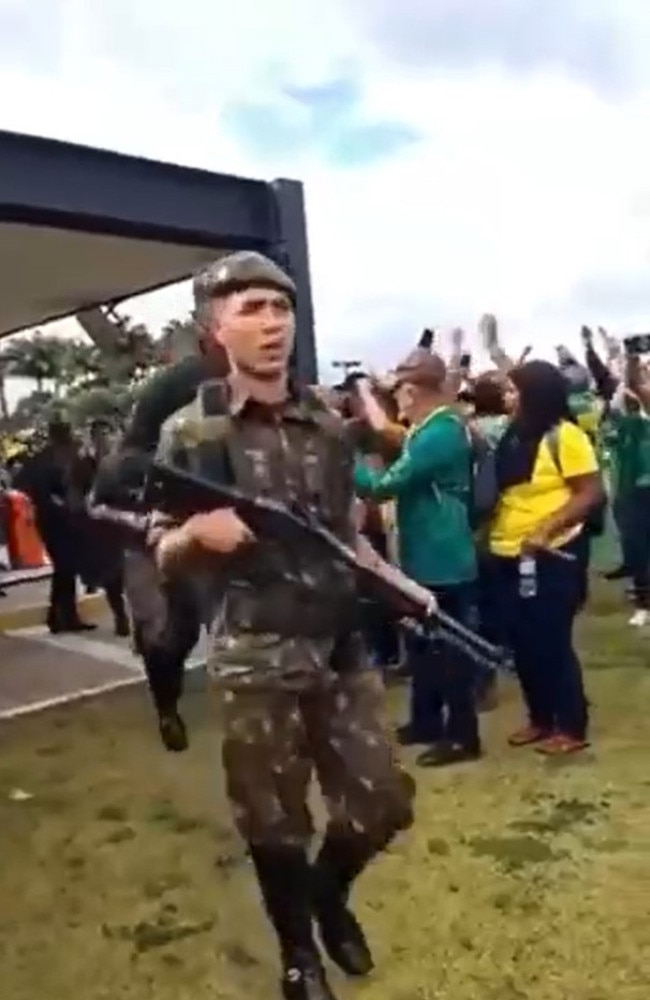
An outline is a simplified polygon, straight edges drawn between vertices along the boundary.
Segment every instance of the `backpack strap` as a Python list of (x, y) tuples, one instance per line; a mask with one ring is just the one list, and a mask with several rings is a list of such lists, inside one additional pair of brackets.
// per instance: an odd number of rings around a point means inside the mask
[(560, 425), (556, 425), (545, 435), (544, 440), (549, 450), (553, 462), (560, 475), (564, 478), (561, 462), (560, 451)]

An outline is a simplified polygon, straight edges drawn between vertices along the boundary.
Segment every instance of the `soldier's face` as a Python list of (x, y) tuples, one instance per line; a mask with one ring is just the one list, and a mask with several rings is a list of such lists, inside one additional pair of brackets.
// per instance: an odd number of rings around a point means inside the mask
[(268, 289), (248, 289), (230, 295), (225, 299), (215, 302), (213, 308), (213, 336), (225, 349), (233, 366), (243, 372), (259, 378), (274, 378), (287, 370), (294, 343), (295, 327), (295, 316), (291, 300), (283, 293)]

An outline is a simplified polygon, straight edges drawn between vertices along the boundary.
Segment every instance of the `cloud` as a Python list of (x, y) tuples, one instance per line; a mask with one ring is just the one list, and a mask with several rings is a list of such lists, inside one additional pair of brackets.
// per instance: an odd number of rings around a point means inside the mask
[(499, 66), (514, 74), (559, 71), (575, 81), (585, 82), (603, 92), (619, 92), (635, 86), (641, 74), (646, 73), (644, 48), (638, 44), (640, 30), (648, 38), (650, 15), (644, 0), (477, 0), (406, 0), (398, 5), (388, 0), (349, 0), (349, 9), (382, 52), (402, 66), (440, 73), (450, 69), (468, 70)]
[(284, 87), (284, 93), (297, 104), (311, 111), (314, 117), (320, 125), (335, 124), (345, 119), (358, 108), (361, 95), (358, 81), (350, 76), (340, 77), (310, 86), (288, 85)]
[[(606, 0), (563, 1), (555, 21), (539, 21), (552, 2), (531, 4), (525, 24), (517, 12), (529, 2), (478, 4), (477, 25), (487, 5), (497, 22), (467, 39), (468, 3), (407, 0), (396, 6), (374, 0), (335, 0), (324, 6), (309, 0), (259, 0), (253, 10), (220, 0), (142, 1), (109, 0), (32, 0), (30, 25), (56, 9), (59, 19), (50, 23), (51, 60), (41, 60), (38, 32), (13, 62), (0, 62), (0, 89), (12, 97), (0, 106), (0, 127), (32, 132), (200, 167), (258, 177), (294, 176), (305, 182), (318, 341), (322, 360), (351, 355), (382, 366), (405, 352), (424, 325), (464, 325), (473, 334), (480, 313), (495, 310), (513, 351), (533, 340), (538, 353), (548, 353), (558, 340), (576, 344), (581, 321), (604, 322), (623, 331), (643, 315), (643, 285), (648, 268), (650, 197), (650, 87), (635, 59), (649, 19), (635, 0), (620, 0), (616, 11)], [(190, 307), (184, 286), (129, 305), (131, 313), (156, 325)], [(572, 37), (580, 29), (586, 32), (584, 44)], [(595, 18), (608, 27), (608, 42)], [(466, 19), (454, 21), (456, 7)], [(0, 19), (8, 1), (0, 0)]]
[(418, 141), (419, 135), (415, 129), (397, 120), (382, 120), (381, 115), (375, 118), (364, 115), (362, 90), (358, 81), (350, 76), (337, 78), (312, 86), (285, 86), (265, 103), (237, 103), (226, 108), (221, 117), (224, 124), (252, 154), (269, 157), (308, 149), (330, 164), (344, 168), (366, 166), (393, 155)]
[(631, 271), (615, 270), (584, 275), (576, 281), (566, 298), (558, 302), (550, 303), (546, 311), (549, 319), (570, 315), (575, 317), (576, 322), (603, 326), (609, 329), (613, 327), (621, 334), (642, 333), (650, 329), (650, 319), (648, 311), (650, 254), (646, 258), (646, 267)]
[(61, 21), (59, 0), (53, 0), (36, 13), (34, 5), (24, 3), (20, 0), (0, 0), (0, 58), (5, 66), (19, 65), (27, 52), (31, 62), (51, 70), (57, 68)]

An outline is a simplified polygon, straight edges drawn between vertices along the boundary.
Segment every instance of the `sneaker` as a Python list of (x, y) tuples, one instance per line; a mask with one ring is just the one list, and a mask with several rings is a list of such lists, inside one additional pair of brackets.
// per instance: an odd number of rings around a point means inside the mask
[(547, 756), (564, 756), (582, 751), (589, 746), (589, 742), (585, 739), (574, 737), (566, 734), (558, 733), (544, 741), (536, 748), (537, 752)]
[(522, 747), (542, 742), (548, 740), (552, 734), (547, 730), (531, 724), (516, 731), (508, 737), (508, 744), (512, 747)]
[(650, 611), (643, 609), (637, 609), (629, 620), (628, 624), (633, 627), (640, 628), (647, 626), (650, 622)]

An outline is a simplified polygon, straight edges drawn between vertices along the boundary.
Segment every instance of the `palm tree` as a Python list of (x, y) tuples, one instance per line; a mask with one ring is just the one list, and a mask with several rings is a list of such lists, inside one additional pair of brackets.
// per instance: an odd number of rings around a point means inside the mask
[(9, 414), (4, 381), (11, 377), (32, 380), (35, 384), (34, 398), (41, 401), (51, 397), (57, 399), (62, 397), (74, 386), (91, 384), (96, 381), (102, 369), (100, 354), (93, 345), (78, 341), (71, 341), (52, 335), (44, 335), (38, 331), (34, 334), (12, 339), (0, 354), (0, 418), (7, 420)]
[(75, 386), (89, 387), (100, 381), (110, 383), (110, 379), (102, 379), (104, 371), (101, 354), (95, 345), (80, 340), (66, 341), (66, 348), (63, 360), (59, 390), (63, 389), (67, 391)]
[(159, 363), (158, 349), (150, 331), (142, 324), (133, 324), (131, 319), (127, 316), (122, 317), (106, 307), (98, 307), (78, 313), (75, 317), (88, 337), (98, 350), (108, 382), (138, 379), (146, 368)]
[(59, 385), (65, 368), (66, 352), (66, 342), (59, 338), (36, 331), (33, 335), (18, 338), (10, 343), (3, 353), (3, 367), (5, 377), (12, 376), (34, 381), (37, 393), (43, 393), (47, 384)]

